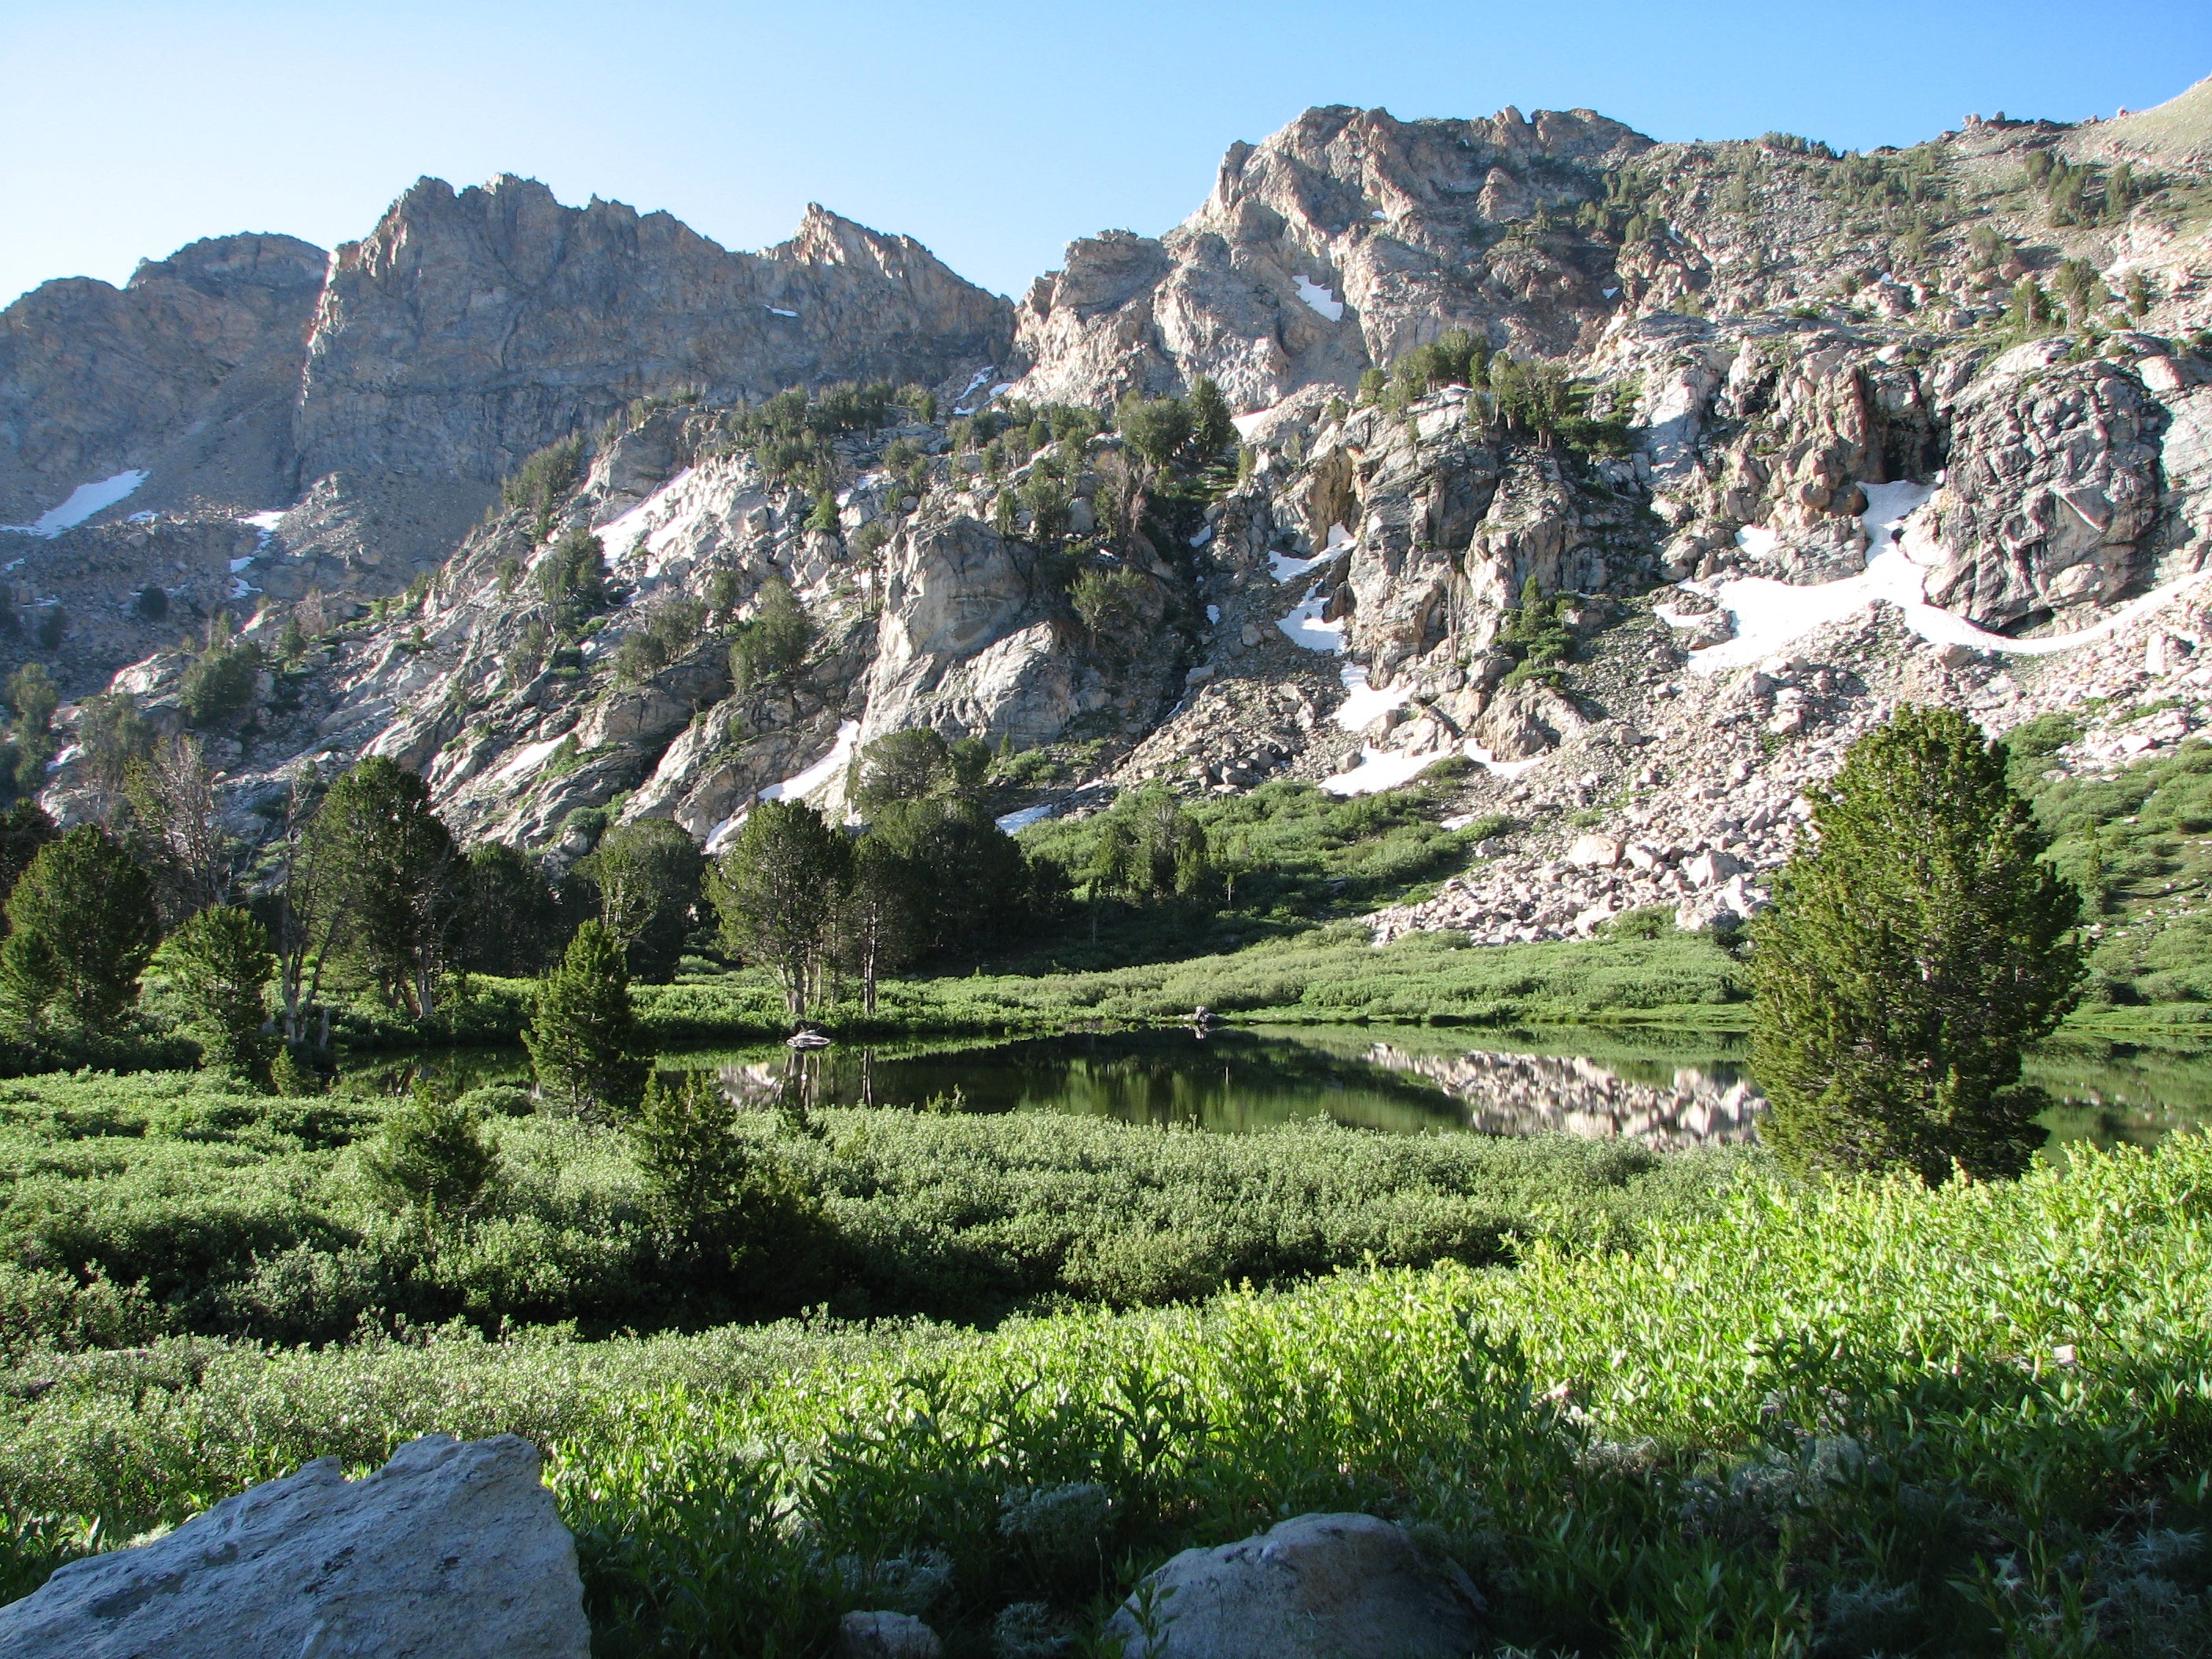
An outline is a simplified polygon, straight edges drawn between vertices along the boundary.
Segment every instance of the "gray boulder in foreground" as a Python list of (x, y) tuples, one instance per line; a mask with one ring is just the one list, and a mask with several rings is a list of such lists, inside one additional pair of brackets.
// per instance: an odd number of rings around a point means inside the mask
[(465, 1443), (435, 1434), (409, 1442), (375, 1474), (349, 1482), (337, 1457), (316, 1459), (290, 1476), (251, 1487), (151, 1543), (64, 1565), (33, 1595), (0, 1609), (0, 1651), (13, 1659), (587, 1659), (590, 1643), (574, 1542), (540, 1478), (537, 1449), (511, 1434)]
[(852, 1611), (842, 1616), (836, 1659), (940, 1659), (941, 1643), (934, 1632), (917, 1617), (894, 1611)]
[(1466, 1659), (1481, 1646), (1482, 1599), (1466, 1575), (1452, 1564), (1434, 1565), (1422, 1556), (1402, 1528), (1363, 1514), (1310, 1514), (1283, 1522), (1266, 1534), (1213, 1550), (1190, 1549), (1173, 1558), (1146, 1581), (1156, 1591), (1153, 1638), (1145, 1636), (1135, 1612), (1144, 1593), (1131, 1598), (1108, 1625), (1107, 1637), (1121, 1640), (1124, 1659)]

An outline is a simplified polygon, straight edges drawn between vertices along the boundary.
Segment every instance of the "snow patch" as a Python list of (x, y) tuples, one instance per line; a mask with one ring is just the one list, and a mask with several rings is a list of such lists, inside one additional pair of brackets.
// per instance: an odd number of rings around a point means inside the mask
[(988, 365), (976, 372), (970, 380), (957, 396), (954, 401), (963, 399), (978, 389), (988, 383), (995, 371), (995, 366)]
[(254, 556), (250, 555), (235, 558), (229, 561), (229, 571), (234, 575), (248, 568), (253, 562)]
[(276, 529), (289, 508), (278, 508), (241, 516), (236, 521), (252, 527), (265, 536)]
[(1691, 667), (1706, 674), (1743, 666), (1771, 654), (1808, 634), (1881, 600), (1897, 605), (1914, 633), (1935, 644), (1960, 644), (1986, 652), (2037, 656), (2060, 653), (2110, 634), (2143, 613), (2160, 606), (2202, 576), (2185, 576), (2151, 592), (2087, 629), (2064, 635), (2020, 640), (1990, 632), (1925, 601), (1925, 572), (1897, 542), (1898, 532), (1905, 520), (1933, 495), (1933, 486), (1906, 483), (1862, 485), (1869, 504), (1862, 520), (1869, 539), (1867, 568), (1856, 575), (1820, 585), (1797, 586), (1756, 577), (1722, 581), (1711, 591), (1736, 622), (1736, 637), (1691, 654)]
[(1357, 733), (1388, 711), (1405, 706), (1411, 699), (1411, 685), (1402, 684), (1392, 690), (1371, 687), (1366, 668), (1358, 664), (1346, 664), (1340, 672), (1340, 679), (1348, 696), (1334, 713), (1334, 720), (1340, 730)]
[(1509, 779), (1516, 779), (1539, 765), (1548, 757), (1541, 756), (1518, 761), (1503, 761), (1494, 758), (1486, 746), (1471, 738), (1464, 741), (1462, 746), (1463, 754), (1496, 775)]
[(1360, 765), (1323, 780), (1318, 787), (1325, 793), (1346, 797), (1377, 793), (1405, 785), (1442, 757), (1431, 752), (1418, 754), (1393, 753), (1364, 747)]
[(1323, 550), (1310, 558), (1301, 559), (1272, 549), (1267, 555), (1271, 573), (1277, 583), (1286, 583), (1297, 580), (1352, 544), (1350, 532), (1342, 525), (1333, 525)]
[(47, 511), (31, 525), (0, 526), (1, 530), (53, 538), (130, 496), (149, 475), (143, 470), (128, 470), (104, 479), (77, 486), (62, 504)]
[(525, 745), (486, 780), (486, 786), (492, 787), (516, 783), (537, 772), (567, 738), (567, 733), (561, 737)]
[(1340, 655), (1346, 648), (1343, 620), (1324, 621), (1322, 615), (1327, 605), (1327, 597), (1317, 593), (1308, 599), (1275, 624), (1292, 643), (1308, 650)]
[(1221, 611), (1218, 605), (1208, 605), (1206, 608), (1206, 614), (1209, 623), (1218, 625), (1221, 617)]
[(832, 750), (824, 757), (794, 775), (763, 789), (758, 798), (763, 800), (803, 799), (820, 790), (840, 775), (851, 759), (860, 728), (858, 720), (848, 720), (840, 725)]
[(1017, 382), (1009, 381), (998, 383), (993, 386), (988, 396), (988, 399), (994, 399), (1002, 396), (1006, 392), (1013, 389)]
[(771, 315), (785, 318), (796, 319), (799, 313), (795, 310), (782, 308), (770, 305), (764, 307)]
[(695, 469), (688, 466), (672, 476), (644, 500), (592, 532), (600, 538), (604, 554), (611, 563), (620, 559), (630, 551), (641, 538), (663, 527), (678, 515), (674, 497), (694, 475)]
[(1736, 545), (1753, 558), (1760, 559), (1771, 556), (1779, 545), (1780, 539), (1778, 532), (1763, 526), (1746, 526), (1737, 531), (1735, 539)]
[(1214, 533), (1214, 526), (1209, 524), (1202, 526), (1198, 532), (1188, 538), (1188, 544), (1194, 549), (1202, 547), (1212, 539)]
[(1245, 414), (1231, 416), (1231, 424), (1240, 439), (1249, 441), (1257, 428), (1280, 407), (1280, 404)]
[(1010, 836), (1034, 824), (1048, 819), (1055, 815), (1055, 806), (1048, 805), (1024, 809), (998, 817), (994, 822), (1000, 831)]
[(1301, 273), (1295, 277), (1297, 297), (1316, 312), (1332, 322), (1341, 319), (1345, 308), (1344, 302), (1334, 296), (1331, 289), (1313, 282)]

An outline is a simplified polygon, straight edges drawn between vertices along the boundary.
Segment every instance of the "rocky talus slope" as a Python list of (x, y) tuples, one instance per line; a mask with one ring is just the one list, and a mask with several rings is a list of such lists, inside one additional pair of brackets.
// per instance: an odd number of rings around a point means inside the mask
[[(1911, 150), (1839, 156), (1800, 138), (1660, 145), (1589, 112), (1403, 124), (1380, 112), (1320, 109), (1228, 157), (1207, 203), (1163, 238), (1115, 233), (1080, 242), (1016, 307), (968, 288), (916, 246), (816, 213), (793, 242), (757, 257), (724, 253), (663, 216), (560, 206), (536, 185), (418, 186), (317, 278), (281, 429), (291, 495), (222, 494), (214, 465), (175, 472), (108, 415), (97, 375), (70, 378), (37, 317), (69, 297), (50, 285), (9, 312), (6, 439), (66, 432), (0, 480), (24, 523), (107, 467), (149, 470), (137, 492), (53, 537), (16, 536), (16, 660), (33, 654), (40, 602), (58, 596), (73, 620), (78, 694), (114, 679), (161, 726), (185, 724), (175, 614), (228, 608), (269, 647), (297, 620), (309, 641), (248, 706), (205, 727), (238, 835), (264, 835), (295, 778), (381, 752), (422, 769), (457, 828), (568, 860), (612, 820), (665, 816), (712, 844), (765, 795), (836, 801), (855, 745), (921, 724), (1000, 749), (1007, 812), (1080, 812), (1143, 781), (1230, 793), (1282, 775), (1358, 793), (1452, 762), (1459, 818), (1488, 831), (1468, 871), (1429, 901), (1374, 917), (1376, 936), (1449, 927), (1480, 944), (1573, 935), (1653, 905), (1693, 926), (1750, 911), (1844, 747), (1901, 699), (1957, 701), (1996, 731), (2064, 709), (2082, 732), (2052, 763), (2091, 770), (2175, 743), (2204, 720), (2212, 461), (2212, 172), (2196, 149), (2202, 88), (2161, 112), (2086, 126), (1979, 118)], [(1096, 421), (1127, 392), (1182, 392), (1206, 374), (1229, 395), (1243, 452), (1155, 469)], [(1547, 416), (1408, 362), (1461, 331), (1555, 390)], [(737, 682), (728, 649), (787, 583), (812, 623), (804, 660)], [(568, 433), (581, 442), (577, 474), (535, 504), (487, 507), (494, 481)], [(555, 593), (563, 537), (597, 532), (611, 574), (583, 616)], [(915, 382), (857, 417), (835, 398), (761, 405), (780, 386)], [(64, 815), (100, 810), (82, 755), (59, 765), (47, 798)], [(161, 282), (144, 274), (119, 296), (76, 295), (149, 328)], [(252, 353), (199, 344), (197, 374), (228, 386)], [(159, 627), (125, 602), (151, 581), (173, 598)]]

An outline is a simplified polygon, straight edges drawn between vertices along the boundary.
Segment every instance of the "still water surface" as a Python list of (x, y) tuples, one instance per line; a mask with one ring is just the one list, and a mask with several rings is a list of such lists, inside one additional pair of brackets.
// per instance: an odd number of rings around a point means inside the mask
[[(1741, 1043), (1701, 1033), (1600, 1034), (1575, 1030), (1469, 1033), (1466, 1029), (1239, 1027), (1201, 1036), (1188, 1030), (1082, 1033), (974, 1046), (835, 1047), (805, 1054), (780, 1048), (668, 1054), (664, 1066), (714, 1068), (732, 1091), (764, 1105), (954, 1105), (970, 1111), (1057, 1110), (1232, 1132), (1320, 1115), (1349, 1125), (1403, 1132), (1432, 1129), (1510, 1134), (1560, 1132), (1675, 1147), (1754, 1140), (1764, 1105)], [(2177, 1129), (2212, 1127), (2212, 1056), (2128, 1050), (2050, 1053), (2030, 1060), (2027, 1076), (2060, 1103), (2046, 1120), (2057, 1141), (2150, 1144)], [(362, 1082), (399, 1086), (426, 1070), (461, 1088), (527, 1073), (519, 1050), (374, 1061), (356, 1071)]]

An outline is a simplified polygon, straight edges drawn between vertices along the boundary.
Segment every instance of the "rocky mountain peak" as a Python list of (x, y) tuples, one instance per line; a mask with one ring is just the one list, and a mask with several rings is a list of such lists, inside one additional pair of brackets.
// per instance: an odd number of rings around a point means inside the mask
[[(187, 614), (234, 608), (253, 642), (313, 636), (266, 702), (204, 725), (241, 836), (296, 776), (376, 752), (421, 770), (456, 829), (570, 859), (612, 817), (666, 817), (714, 845), (759, 798), (832, 800), (855, 744), (919, 726), (1006, 748), (1007, 813), (1083, 810), (1131, 783), (1230, 793), (1282, 775), (1363, 793), (1450, 763), (1464, 822), (1508, 815), (1529, 827), (1482, 880), (1388, 926), (1457, 927), (1487, 943), (1590, 927), (1625, 905), (1742, 915), (1793, 831), (1790, 802), (1896, 698), (1967, 699), (1995, 730), (2095, 695), (2158, 732), (2095, 714), (2099, 756), (2212, 714), (2197, 611), (2160, 611), (2212, 555), (2212, 366), (2204, 169), (2092, 156), (2088, 127), (1990, 120), (1904, 151), (1842, 155), (1803, 137), (1664, 145), (1585, 109), (1419, 122), (1333, 106), (1228, 152), (1207, 199), (1161, 236), (1115, 229), (1078, 240), (1016, 307), (963, 281), (919, 245), (811, 205), (790, 240), (747, 254), (613, 202), (566, 208), (533, 180), (418, 184), (311, 285), (312, 249), (234, 238), (185, 251), (126, 290), (55, 283), (9, 312), (7, 440), (49, 469), (20, 516), (118, 468), (150, 468), (143, 491), (25, 555), (20, 613), (58, 599), (77, 627), (75, 661), (116, 666), (151, 719), (179, 725), (187, 657), (130, 618), (132, 592), (152, 579)], [(1237, 442), (1166, 458), (1103, 418), (1125, 392), (1182, 392), (1206, 374), (1242, 413)], [(168, 449), (131, 436), (166, 392), (99, 379), (149, 342), (177, 354)], [(748, 629), (793, 603), (806, 614), (799, 658), (759, 669)], [(575, 577), (584, 532), (604, 545), (604, 575)], [(573, 438), (486, 514), (532, 453)], [(201, 491), (197, 515), (167, 510), (182, 478)], [(69, 767), (49, 797), (84, 811)]]
[(319, 289), (329, 258), (322, 248), (288, 235), (249, 233), (196, 240), (161, 260), (142, 260), (125, 285), (125, 292), (174, 282), (212, 297), (221, 297), (246, 288), (283, 291)]
[(1511, 108), (1487, 119), (1401, 121), (1386, 112), (1337, 106), (1311, 109), (1261, 143), (1231, 147), (1207, 201), (1184, 223), (1158, 240), (1112, 232), (1070, 245), (1063, 270), (1030, 291), (1018, 319), (1019, 339), (1033, 366), (1023, 389), (1042, 398), (1095, 399), (1175, 391), (1206, 374), (1243, 410), (1267, 408), (1309, 386), (1351, 390), (1363, 371), (1458, 327), (1548, 356), (1572, 348), (1606, 313), (1611, 250), (1570, 246), (1526, 234), (1603, 194), (1604, 178), (1656, 148), (1652, 140), (1590, 111), (1539, 112), (1532, 122)]

